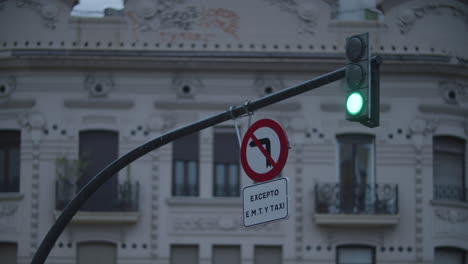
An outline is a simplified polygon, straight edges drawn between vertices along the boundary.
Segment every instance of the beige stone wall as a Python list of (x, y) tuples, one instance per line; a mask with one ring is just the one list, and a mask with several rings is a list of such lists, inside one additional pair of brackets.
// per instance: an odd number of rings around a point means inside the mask
[[(286, 130), (292, 147), (283, 175), (290, 178), (290, 219), (250, 228), (242, 227), (242, 201), (237, 198), (212, 198), (213, 128), (202, 131), (200, 142), (200, 198), (171, 197), (172, 149), (169, 144), (132, 163), (132, 180), (140, 182), (140, 208), (137, 214), (82, 216), (66, 228), (48, 258), (49, 263), (75, 263), (77, 243), (92, 240), (116, 242), (118, 263), (170, 263), (170, 246), (174, 244), (199, 244), (200, 263), (211, 263), (212, 245), (240, 245), (242, 263), (253, 263), (254, 245), (282, 245), (283, 263), (335, 263), (336, 247), (345, 244), (363, 244), (375, 246), (377, 263), (432, 263), (435, 247), (450, 246), (468, 250), (468, 203), (433, 202), (432, 173), (432, 135), (452, 135), (467, 139), (468, 94), (468, 5), (462, 1), (377, 1), (383, 14), (378, 21), (342, 21), (332, 18), (337, 6), (335, 1), (291, 1), (269, 0), (247, 1), (168, 1), (129, 0), (124, 9), (113, 16), (101, 18), (70, 18), (71, 1), (0, 1), (0, 82), (7, 88), (0, 98), (0, 129), (22, 129), (20, 195), (0, 195), (0, 241), (18, 242), (19, 263), (28, 263), (54, 220), (55, 158), (62, 154), (75, 159), (78, 155), (78, 132), (87, 129), (108, 129), (119, 131), (119, 156), (151, 139), (171, 130), (265, 95), (265, 87), (270, 86), (277, 91), (344, 66), (344, 46), (346, 36), (370, 31), (374, 54), (380, 54), (384, 60), (381, 70), (381, 126), (373, 129), (344, 120), (342, 82), (334, 83), (256, 112), (253, 119), (272, 118), (281, 123)], [(356, 220), (346, 217), (319, 224), (314, 208), (314, 185), (322, 181), (338, 181), (337, 134), (364, 133), (376, 135), (376, 182), (398, 184), (399, 215), (392, 218), (363, 217)], [(193, 88), (189, 95), (180, 90), (185, 83)], [(250, 179), (242, 173), (242, 186), (251, 185)], [(247, 128), (247, 118), (240, 120), (242, 131)], [(104, 91), (93, 90), (96, 84), (103, 85)], [(124, 179), (123, 171), (118, 177)]]

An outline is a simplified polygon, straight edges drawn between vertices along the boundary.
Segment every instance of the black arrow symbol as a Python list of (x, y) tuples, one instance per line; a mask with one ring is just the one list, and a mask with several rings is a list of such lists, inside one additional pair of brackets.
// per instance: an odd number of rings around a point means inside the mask
[[(269, 139), (267, 138), (261, 138), (263, 139), (259, 139), (258, 141), (261, 145), (265, 145), (266, 150), (269, 155), (271, 156), (271, 144)], [(254, 141), (251, 141), (249, 144), (250, 147), (258, 147)], [(271, 167), (271, 165), (267, 158), (266, 159), (266, 168)]]

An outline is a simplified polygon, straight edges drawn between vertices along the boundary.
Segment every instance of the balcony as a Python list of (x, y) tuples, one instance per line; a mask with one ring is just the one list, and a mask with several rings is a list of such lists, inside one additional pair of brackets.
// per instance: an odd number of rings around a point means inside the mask
[(464, 186), (454, 185), (449, 185), (437, 184), (435, 185), (434, 186), (434, 200), (439, 201), (445, 201), (462, 202), (466, 202), (466, 189)]
[(381, 184), (356, 186), (355, 188), (345, 188), (339, 183), (317, 183), (315, 187), (315, 220), (318, 225), (347, 225), (386, 226), (396, 225), (399, 219), (398, 210), (398, 186), (395, 184)]
[[(110, 199), (96, 210), (97, 209), (87, 210), (86, 203), (82, 208), (75, 216), (71, 222), (85, 224), (93, 223), (116, 224), (123, 224), (136, 223), (138, 216), (139, 190), (139, 182), (133, 183), (126, 181), (125, 182), (116, 184), (116, 190), (113, 194), (109, 195)], [(75, 184), (65, 179), (60, 179), (56, 181), (55, 217), (57, 218), (61, 212), (72, 199), (79, 190), (79, 187)]]

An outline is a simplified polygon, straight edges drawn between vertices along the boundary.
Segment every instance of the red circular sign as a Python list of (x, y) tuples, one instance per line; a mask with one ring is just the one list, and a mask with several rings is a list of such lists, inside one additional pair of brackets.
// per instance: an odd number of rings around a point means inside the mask
[(240, 152), (240, 157), (242, 166), (246, 174), (253, 180), (257, 182), (261, 182), (271, 180), (277, 176), (284, 167), (287, 159), (289, 146), (286, 134), (281, 126), (276, 121), (269, 119), (261, 119), (248, 128), (242, 142)]

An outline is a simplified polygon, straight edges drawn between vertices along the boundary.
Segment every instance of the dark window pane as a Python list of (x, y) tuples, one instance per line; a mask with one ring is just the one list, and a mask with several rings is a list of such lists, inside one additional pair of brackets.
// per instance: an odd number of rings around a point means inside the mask
[(170, 264), (198, 264), (199, 262), (199, 250), (197, 245), (172, 245), (171, 248), (171, 255)]
[(254, 264), (281, 264), (282, 262), (282, 247), (280, 246), (255, 246), (254, 255)]
[(466, 262), (465, 263), (466, 254), (464, 250), (462, 250), (454, 248), (437, 248), (435, 251), (435, 255), (434, 264), (465, 264)]
[(16, 264), (17, 262), (17, 244), (15, 243), (10, 243), (0, 242), (0, 262), (3, 264)]
[[(99, 172), (113, 161), (118, 158), (118, 133), (112, 131), (93, 130), (80, 132), (79, 139), (79, 158), (85, 165), (82, 178), (77, 182), (80, 189), (99, 173)], [(117, 191), (117, 177), (113, 176), (95, 192), (87, 202), (83, 205), (83, 210), (92, 211), (109, 211), (116, 207), (118, 202)]]
[(198, 161), (199, 157), (199, 133), (194, 133), (179, 139), (173, 142), (173, 159), (176, 160), (193, 160)]
[(224, 128), (215, 130), (214, 139), (214, 163), (239, 163), (239, 145), (236, 133), (234, 132), (234, 128), (229, 129), (227, 128)]
[(2, 130), (0, 133), (0, 192), (19, 192), (20, 168), (20, 131), (8, 130)]
[(195, 133), (177, 140), (173, 142), (173, 178), (172, 185), (173, 195), (178, 196), (198, 196), (198, 171), (199, 149), (199, 134)]
[(340, 208), (343, 213), (360, 213), (367, 212), (372, 208), (367, 208), (368, 200), (371, 199), (371, 191), (374, 181), (374, 136), (355, 134), (339, 135), (337, 138), (339, 145), (339, 167), (341, 198)]
[(216, 128), (214, 136), (214, 154), (213, 158), (215, 167), (214, 170), (215, 175), (214, 182), (214, 196), (238, 196), (240, 192), (239, 190), (240, 186), (239, 181), (239, 145), (236, 133), (235, 134), (234, 128)]
[(434, 188), (434, 199), (443, 200), (464, 201), (466, 200), (465, 193), (466, 190), (465, 185), (465, 141), (454, 137), (443, 136), (434, 137), (433, 144), (433, 172), (434, 176), (433, 180)]
[(374, 249), (370, 247), (354, 246), (345, 246), (343, 247), (339, 247), (338, 250), (338, 259), (337, 263), (340, 264), (373, 264), (374, 262)]

